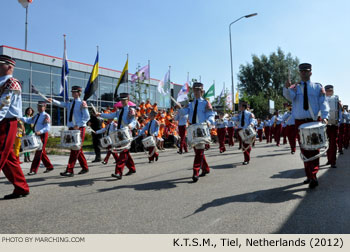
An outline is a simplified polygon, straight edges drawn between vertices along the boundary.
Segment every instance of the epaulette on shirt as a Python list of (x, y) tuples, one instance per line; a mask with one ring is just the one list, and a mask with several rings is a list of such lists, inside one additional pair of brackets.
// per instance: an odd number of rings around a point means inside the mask
[(21, 91), (21, 85), (19, 81), (17, 79), (13, 78), (9, 78), (5, 83), (3, 86), (4, 90), (10, 90), (17, 91)]

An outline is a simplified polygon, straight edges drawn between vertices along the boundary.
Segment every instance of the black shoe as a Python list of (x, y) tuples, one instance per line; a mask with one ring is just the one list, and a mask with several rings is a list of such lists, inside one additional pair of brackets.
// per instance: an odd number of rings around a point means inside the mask
[(241, 164), (244, 165), (248, 165), (249, 163), (249, 161), (245, 161)]
[(74, 173), (71, 173), (66, 171), (59, 174), (62, 176), (69, 177), (73, 177), (74, 175)]
[(36, 175), (36, 172), (32, 171), (31, 170), (28, 174), (27, 172), (27, 175), (32, 176), (32, 175)]
[(333, 164), (329, 167), (333, 168), (337, 168), (336, 164)]
[(183, 152), (181, 151), (176, 152), (179, 154), (183, 154)]
[(49, 169), (47, 169), (42, 173), (48, 173), (54, 170), (53, 168)]
[(108, 162), (102, 161), (102, 164), (106, 165), (107, 163)]
[(309, 187), (311, 189), (313, 189), (318, 186), (318, 181), (314, 179), (313, 178), (310, 182)]
[(96, 159), (92, 161), (92, 163), (101, 162), (101, 159)]
[(155, 159), (155, 161), (158, 161), (159, 156), (156, 156)]
[(135, 173), (136, 173), (136, 169), (135, 171), (130, 170), (124, 175), (127, 176), (131, 175)]
[(338, 154), (341, 154), (342, 156), (343, 152), (342, 150), (338, 152), (340, 153)]
[(151, 159), (150, 161), (149, 159), (149, 163), (152, 163)]
[(111, 176), (117, 178), (118, 180), (122, 179), (122, 175), (120, 174), (111, 174)]
[(327, 163), (324, 165), (330, 165), (330, 162), (328, 160)]
[(311, 179), (307, 178), (307, 179), (303, 181), (303, 184), (309, 184), (311, 181)]
[(192, 179), (195, 184), (199, 179), (199, 176), (193, 176)]
[(5, 195), (4, 198), (5, 200), (14, 199), (18, 198), (25, 197), (30, 194), (29, 193), (28, 191), (28, 193), (18, 194), (13, 193), (8, 195)]
[(202, 171), (202, 172), (199, 176), (199, 177), (203, 177), (207, 175), (205, 174), (209, 174), (211, 172)]
[(83, 169), (77, 174), (84, 174), (89, 172), (89, 170), (85, 170)]
[(293, 151), (291, 151), (291, 154), (294, 155), (296, 153)]

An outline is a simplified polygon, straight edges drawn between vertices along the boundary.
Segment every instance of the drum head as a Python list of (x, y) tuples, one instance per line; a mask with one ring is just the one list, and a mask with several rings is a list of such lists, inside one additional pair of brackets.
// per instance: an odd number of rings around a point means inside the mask
[(305, 123), (299, 126), (299, 129), (308, 129), (315, 128), (319, 128), (323, 126), (324, 126), (324, 124), (320, 122), (308, 122), (310, 123)]

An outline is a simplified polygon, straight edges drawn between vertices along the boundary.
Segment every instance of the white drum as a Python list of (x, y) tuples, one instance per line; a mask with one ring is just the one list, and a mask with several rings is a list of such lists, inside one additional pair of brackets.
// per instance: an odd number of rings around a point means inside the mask
[(34, 134), (30, 135), (27, 135), (22, 137), (21, 141), (21, 145), (23, 150), (22, 152), (30, 152), (43, 149), (42, 148), (42, 142), (40, 136), (38, 136)]
[(114, 147), (117, 149), (123, 150), (124, 149), (129, 149), (132, 141), (133, 139), (130, 130), (126, 127), (124, 128), (122, 128), (115, 131), (110, 135), (112, 142), (113, 147)]
[(253, 140), (256, 136), (256, 132), (253, 127), (249, 126), (247, 128), (243, 129), (242, 129), (238, 132), (240, 137), (241, 137), (242, 141), (247, 144), (251, 144)]
[(328, 146), (326, 130), (326, 125), (320, 122), (311, 122), (309, 123), (305, 123), (299, 126), (300, 139), (300, 143), (301, 147), (302, 148), (306, 150), (317, 150)]
[(143, 143), (144, 148), (155, 147), (156, 145), (155, 137), (153, 136), (149, 136), (147, 137), (142, 140), (142, 145)]
[(191, 147), (195, 146), (199, 144), (207, 144), (211, 142), (211, 137), (209, 128), (207, 124), (205, 123), (201, 123), (203, 124), (194, 124), (190, 125), (187, 129), (187, 140), (189, 144)]
[(105, 136), (100, 139), (100, 143), (101, 147), (106, 149), (107, 148), (110, 146), (112, 146), (113, 143), (111, 137), (109, 136)]
[(330, 106), (329, 115), (328, 124), (331, 125), (338, 125), (339, 121), (339, 98), (336, 94), (335, 96), (330, 96), (332, 97), (328, 98), (329, 108)]
[(62, 131), (61, 134), (61, 145), (63, 148), (67, 148), (73, 150), (77, 150), (81, 149), (81, 134), (80, 130), (68, 130), (66, 131)]

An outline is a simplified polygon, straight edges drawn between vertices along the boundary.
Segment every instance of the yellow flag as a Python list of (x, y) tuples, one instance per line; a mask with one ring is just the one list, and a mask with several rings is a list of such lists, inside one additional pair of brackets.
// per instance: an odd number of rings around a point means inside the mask
[(238, 104), (239, 102), (239, 94), (237, 90), (235, 97), (235, 104)]

